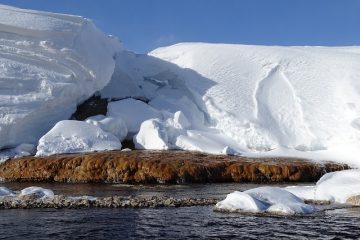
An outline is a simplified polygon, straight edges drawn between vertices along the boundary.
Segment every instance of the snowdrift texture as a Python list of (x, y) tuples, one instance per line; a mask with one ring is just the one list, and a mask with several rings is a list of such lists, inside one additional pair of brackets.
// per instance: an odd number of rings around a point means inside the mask
[(328, 201), (332, 203), (342, 204), (346, 203), (349, 198), (360, 195), (360, 170), (346, 170), (342, 171), (325, 174), (314, 186), (293, 186), (284, 188), (272, 187), (261, 187), (252, 189), (242, 192), (236, 191), (227, 195), (226, 199), (218, 203), (215, 207), (216, 210), (233, 212), (234, 211), (239, 211), (257, 213), (263, 212), (281, 214), (304, 214), (311, 213), (317, 210), (317, 209), (310, 205), (304, 203), (304, 200), (321, 201)]
[[(359, 166), (360, 138), (360, 47), (275, 47), (196, 43), (185, 43), (157, 49), (146, 55), (136, 54), (122, 49), (119, 42), (100, 33), (89, 20), (80, 17), (18, 9), (0, 5), (0, 149), (20, 147), (2, 152), (0, 157), (31, 154), (39, 139), (59, 121), (68, 119), (77, 105), (95, 93), (109, 100), (107, 115), (88, 118), (87, 122), (116, 137), (119, 142), (125, 139), (132, 140), (138, 149), (176, 149), (193, 150), (219, 154), (276, 155), (339, 160)], [(50, 154), (67, 151), (57, 148), (45, 150)], [(88, 141), (94, 141), (90, 133)]]
[(13, 147), (22, 143), (37, 143), (38, 139), (52, 127), (58, 120), (68, 119), (75, 110), (78, 103), (85, 100), (96, 91), (103, 88), (109, 81), (114, 71), (115, 64), (113, 59), (115, 52), (120, 50), (121, 46), (116, 40), (110, 38), (98, 31), (91, 21), (81, 17), (26, 10), (0, 5), (0, 148)]
[(249, 151), (265, 151), (281, 148), (295, 149), (300, 151), (335, 150), (359, 148), (360, 132), (359, 124), (360, 118), (360, 48), (356, 47), (331, 48), (327, 47), (275, 47), (190, 43), (185, 43), (154, 50), (151, 55), (176, 64), (180, 67), (196, 71), (202, 77), (194, 78), (184, 75), (180, 75), (189, 89), (194, 89), (203, 101), (212, 126), (220, 130), (227, 136), (235, 140), (239, 148)]

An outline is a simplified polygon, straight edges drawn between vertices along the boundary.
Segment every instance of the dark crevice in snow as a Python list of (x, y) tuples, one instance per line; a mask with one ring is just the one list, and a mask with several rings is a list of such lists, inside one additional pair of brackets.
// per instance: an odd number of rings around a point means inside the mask
[(98, 115), (106, 115), (107, 113), (107, 107), (109, 102), (112, 102), (119, 101), (132, 98), (133, 99), (141, 101), (147, 104), (149, 103), (149, 100), (145, 98), (141, 97), (135, 97), (113, 98), (109, 99), (107, 98), (103, 98), (100, 96), (95, 94), (85, 101), (79, 105), (78, 105), (76, 110), (72, 115), (69, 120), (76, 120), (83, 121), (90, 117)]
[(106, 115), (107, 111), (108, 100), (104, 99), (99, 96), (93, 96), (88, 99), (79, 105), (78, 104), (77, 109), (70, 119), (73, 120), (79, 120), (83, 121), (89, 117), (97, 115)]

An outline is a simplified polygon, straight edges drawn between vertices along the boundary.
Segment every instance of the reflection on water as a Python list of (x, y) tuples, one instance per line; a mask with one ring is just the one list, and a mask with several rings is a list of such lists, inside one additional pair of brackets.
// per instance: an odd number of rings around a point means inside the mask
[[(136, 239), (140, 238), (161, 239), (212, 239), (235, 238), (258, 239), (331, 239), (358, 239), (360, 235), (360, 208), (330, 210), (309, 216), (285, 217), (262, 216), (246, 215), (213, 212), (211, 207), (183, 207), (185, 208), (131, 209), (62, 209), (0, 210), (0, 239), (96, 239)], [(243, 190), (260, 186), (252, 184), (217, 184), (173, 186), (139, 186), (95, 184), (35, 184), (39, 186), (53, 189), (57, 194), (107, 196), (113, 195), (136, 196), (164, 195), (178, 197), (216, 197), (223, 198), (226, 194), (235, 190)], [(7, 183), (2, 185), (17, 190), (33, 184)]]
[(60, 210), (46, 209), (18, 210), (1, 210), (0, 227), (2, 231), (0, 238), (16, 238), (39, 239), (59, 238), (64, 239), (110, 239), (114, 238), (121, 239), (148, 238), (155, 239), (177, 239), (192, 238), (196, 239), (227, 238), (236, 238), (245, 237), (249, 239), (277, 239), (281, 238), (290, 239), (337, 239), (334, 237), (340, 237), (348, 239), (357, 239), (360, 235), (360, 209), (345, 209), (328, 211), (320, 215), (301, 217), (260, 217), (235, 214), (214, 213), (211, 207), (186, 207), (181, 208), (137, 209), (64, 209)]
[[(9, 188), (12, 190), (20, 190), (30, 186), (35, 186), (46, 188), (53, 190), (55, 194), (78, 196), (90, 195), (91, 196), (110, 196), (114, 195), (121, 196), (165, 196), (179, 198), (185, 197), (200, 198), (212, 198), (216, 197), (222, 199), (228, 194), (236, 190), (241, 191), (261, 186), (258, 184), (238, 184), (234, 183), (212, 184), (201, 184), (179, 185), (139, 185), (117, 184), (78, 184), (44, 183), (0, 183), (0, 186), (4, 186)], [(278, 186), (282, 187), (295, 184), (274, 184), (270, 186)]]

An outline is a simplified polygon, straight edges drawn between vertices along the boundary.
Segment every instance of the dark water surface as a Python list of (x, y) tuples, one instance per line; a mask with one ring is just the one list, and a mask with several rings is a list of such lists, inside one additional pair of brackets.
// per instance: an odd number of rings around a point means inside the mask
[[(211, 206), (203, 207), (124, 209), (37, 209), (23, 210), (19, 209), (9, 210), (0, 210), (0, 239), (186, 239), (226, 239), (230, 238), (251, 239), (360, 239), (360, 208), (330, 210), (312, 215), (306, 216), (284, 217), (262, 216), (220, 213), (214, 212)], [(53, 189), (58, 194), (103, 196), (120, 195), (147, 196), (158, 195), (181, 197), (215, 197), (224, 198), (226, 194), (235, 190), (242, 190), (260, 186), (253, 184), (217, 184), (174, 186), (144, 186), (93, 184), (36, 184), (36, 185)], [(10, 183), (1, 185), (17, 190), (35, 184), (27, 184)]]

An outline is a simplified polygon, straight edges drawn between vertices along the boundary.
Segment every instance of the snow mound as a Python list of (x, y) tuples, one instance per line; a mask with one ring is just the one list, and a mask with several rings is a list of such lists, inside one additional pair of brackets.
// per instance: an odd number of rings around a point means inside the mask
[(226, 199), (216, 204), (215, 209), (223, 211), (231, 211), (229, 212), (237, 211), (257, 213), (262, 213), (264, 212), (278, 214), (284, 214), (288, 215), (295, 214), (306, 214), (313, 213), (316, 209), (312, 206), (304, 203), (303, 200), (291, 193), (281, 188), (275, 187), (260, 187), (241, 192), (236, 191), (227, 195)]
[(266, 212), (278, 214), (297, 214), (295, 213), (305, 214), (314, 212), (317, 209), (312, 206), (304, 203), (304, 200), (327, 202), (331, 203), (342, 204), (348, 203), (348, 199), (352, 197), (360, 196), (360, 169), (353, 169), (329, 173), (326, 174), (317, 182), (315, 186), (291, 186), (283, 188), (273, 187), (261, 187), (252, 189), (242, 192), (236, 191), (227, 195), (225, 199), (216, 204), (215, 210), (226, 211), (232, 212), (237, 211), (257, 213), (262, 212)]
[(165, 128), (162, 123), (157, 119), (151, 119), (143, 122), (141, 125), (139, 133), (135, 135), (133, 140), (136, 148), (140, 149), (166, 150), (169, 149), (168, 142), (168, 137), (167, 132)]
[(15, 192), (14, 192), (9, 189), (5, 187), (0, 187), (0, 197), (9, 196), (14, 196), (15, 194)]
[(36, 187), (32, 186), (34, 187), (29, 187), (22, 190), (21, 191), (18, 196), (21, 197), (32, 195), (34, 195), (39, 198), (49, 198), (54, 197), (54, 193), (53, 191), (49, 189), (45, 189), (40, 187)]
[(110, 133), (111, 133), (119, 139), (119, 141), (123, 141), (126, 137), (128, 132), (127, 129), (125, 122), (119, 117), (116, 118), (112, 117), (108, 117), (101, 115), (97, 115), (86, 119), (86, 123), (92, 124), (99, 127), (104, 131)]
[(121, 149), (121, 144), (118, 138), (112, 134), (104, 131), (100, 128), (94, 125), (85, 122), (70, 120), (65, 120), (59, 122), (47, 133), (39, 140), (39, 144), (37, 148), (37, 156), (49, 155), (63, 153), (73, 153), (97, 151)]
[(128, 136), (130, 137), (139, 131), (141, 124), (146, 120), (154, 118), (161, 118), (161, 113), (147, 104), (141, 101), (130, 98), (128, 99), (108, 103), (108, 111), (107, 116), (110, 117), (119, 118), (123, 119), (126, 125), (128, 132)]
[[(360, 137), (359, 125), (360, 113), (360, 60), (359, 47), (278, 47), (254, 46), (223, 44), (184, 43), (154, 50), (149, 55), (175, 64), (178, 68), (168, 65), (167, 69), (183, 81), (183, 85), (203, 101), (202, 108), (208, 118), (206, 122), (208, 126), (218, 129), (237, 143), (237, 148), (250, 152), (262, 152), (274, 149), (294, 149), (300, 151), (310, 151), (333, 150), (337, 152), (350, 145), (355, 149), (359, 149)], [(153, 105), (157, 107), (166, 104), (166, 99)]]
[(122, 48), (116, 39), (110, 38), (99, 31), (90, 20), (81, 17), (21, 9), (0, 5), (0, 119), (0, 149), (14, 147), (23, 143), (36, 143), (40, 137), (50, 129), (59, 120), (68, 119), (75, 110), (77, 105), (108, 84), (114, 71), (115, 66), (114, 55)]
[(316, 184), (315, 186), (299, 186), (289, 187), (285, 189), (290, 192), (303, 199), (309, 200), (322, 201), (328, 201), (336, 203), (346, 203), (346, 200), (354, 196), (360, 195), (360, 170), (356, 169), (347, 170), (329, 173), (325, 174)]

